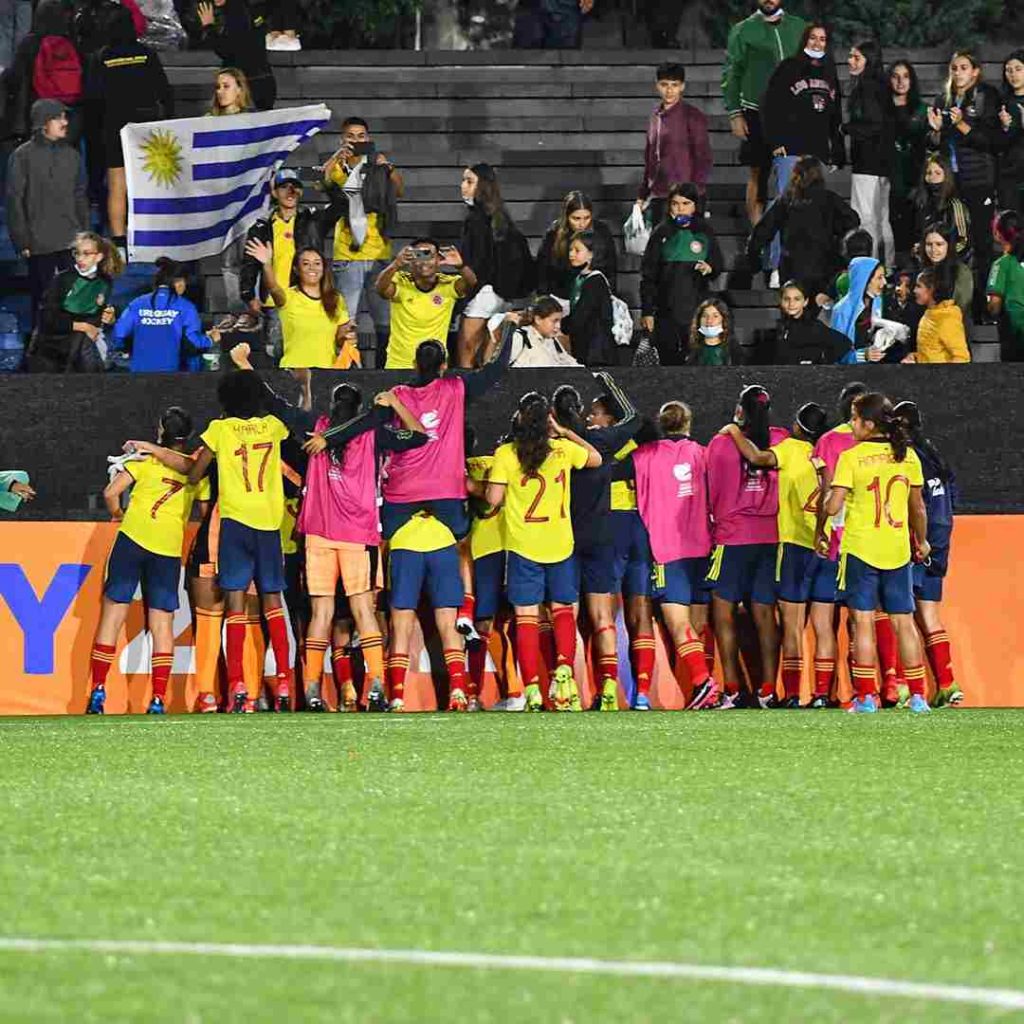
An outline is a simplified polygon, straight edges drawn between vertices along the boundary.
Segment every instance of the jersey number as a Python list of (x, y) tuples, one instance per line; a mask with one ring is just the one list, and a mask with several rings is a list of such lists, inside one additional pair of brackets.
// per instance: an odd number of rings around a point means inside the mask
[(806, 513), (817, 513), (819, 504), (819, 498), (821, 491), (820, 486), (813, 489), (804, 505), (802, 510)]
[[(534, 515), (546, 491), (546, 480), (535, 472), (522, 477), (520, 486), (525, 487), (530, 480), (535, 481), (539, 484), (539, 488), (524, 517), (525, 523), (544, 523), (550, 520), (550, 516), (540, 516)], [(566, 518), (565, 500), (567, 489), (567, 482), (566, 471), (562, 469), (555, 478), (556, 482), (561, 484), (562, 490), (562, 497), (560, 505), (560, 518)]]
[(168, 489), (153, 504), (150, 514), (152, 519), (155, 519), (161, 506), (186, 486), (185, 482), (178, 481), (168, 478), (161, 478), (161, 482), (168, 485)]
[(242, 465), (242, 473), (244, 485), (247, 492), (251, 493), (253, 489), (249, 473), (249, 453), (250, 447), (253, 452), (263, 451), (258, 473), (256, 490), (262, 493), (264, 489), (264, 480), (266, 467), (273, 449), (273, 442), (262, 442), (249, 445), (243, 443), (233, 454), (240, 457)]
[(910, 484), (908, 477), (897, 475), (890, 479), (885, 489), (885, 494), (883, 499), (881, 488), (880, 478), (876, 476), (867, 489), (874, 493), (875, 507), (874, 527), (881, 527), (883, 517), (890, 527), (894, 529), (902, 529), (906, 524), (902, 522), (894, 520), (891, 513), (891, 502), (893, 486), (899, 483), (906, 485), (909, 494)]

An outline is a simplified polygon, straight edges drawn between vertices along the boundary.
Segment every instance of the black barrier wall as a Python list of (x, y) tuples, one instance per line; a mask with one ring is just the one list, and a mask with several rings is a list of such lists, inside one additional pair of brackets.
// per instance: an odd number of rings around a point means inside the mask
[[(814, 399), (831, 410), (844, 383), (857, 378), (897, 399), (917, 400), (926, 418), (927, 431), (954, 466), (961, 492), (961, 512), (1024, 513), (1024, 455), (1018, 435), (1018, 413), (1024, 410), (1024, 366), (981, 364), (974, 366), (938, 367), (875, 366), (831, 367), (664, 368), (617, 371), (615, 376), (643, 413), (654, 414), (664, 400), (683, 398), (694, 409), (694, 436), (703, 443), (731, 417), (739, 390), (752, 381), (765, 385), (773, 394), (773, 423), (787, 427), (800, 404)], [(0, 468), (27, 469), (39, 498), (17, 514), (23, 519), (106, 518), (96, 498), (106, 481), (106, 455), (117, 453), (126, 438), (154, 438), (158, 416), (170, 404), (182, 405), (192, 413), (199, 432), (217, 412), (216, 393), (217, 374), (178, 375), (0, 376)], [(601, 387), (587, 371), (511, 370), (495, 390), (471, 408), (469, 420), (477, 428), (482, 452), (505, 430), (518, 396), (531, 389), (550, 394), (559, 383), (573, 383), (587, 399), (596, 396)], [(331, 386), (345, 379), (360, 386), (368, 403), (375, 392), (409, 379), (409, 374), (376, 372), (337, 373), (324, 371), (313, 374), (316, 408), (325, 410)], [(298, 388), (287, 374), (275, 372), (268, 376), (284, 396), (295, 398)]]

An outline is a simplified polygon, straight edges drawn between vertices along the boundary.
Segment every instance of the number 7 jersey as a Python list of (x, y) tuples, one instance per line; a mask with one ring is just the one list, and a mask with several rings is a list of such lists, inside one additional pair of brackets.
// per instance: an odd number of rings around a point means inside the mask
[(489, 482), (505, 484), (505, 528), (507, 549), (536, 563), (549, 564), (560, 562), (573, 554), (574, 539), (570, 516), (571, 484), (571, 470), (584, 468), (589, 454), (583, 447), (560, 437), (550, 442), (551, 450), (536, 473), (524, 474), (513, 444), (505, 444), (496, 449)]
[(281, 467), (280, 443), (288, 436), (288, 428), (276, 416), (268, 416), (245, 419), (228, 417), (211, 421), (201, 438), (202, 442), (216, 456), (218, 468), (220, 513), (222, 518), (233, 520), (256, 530), (278, 531), (284, 514), (284, 496)]
[(119, 530), (144, 549), (158, 555), (180, 558), (182, 554), (185, 530), (198, 489), (188, 484), (187, 477), (168, 468), (150, 455), (144, 460), (127, 462), (124, 469), (135, 480), (128, 505)]

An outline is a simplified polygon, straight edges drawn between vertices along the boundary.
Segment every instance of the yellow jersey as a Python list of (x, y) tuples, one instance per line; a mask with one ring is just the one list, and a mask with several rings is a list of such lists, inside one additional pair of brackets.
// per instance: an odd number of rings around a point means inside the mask
[(877, 569), (897, 569), (907, 564), (911, 557), (908, 507), (911, 488), (923, 486), (923, 474), (918, 455), (910, 448), (902, 462), (896, 462), (890, 444), (884, 441), (863, 441), (839, 455), (832, 482), (833, 486), (847, 488), (845, 525), (840, 550), (842, 555), (851, 554)]
[[(505, 550), (504, 507), (472, 516), (470, 531), (471, 555), (474, 560)], [(494, 460), (494, 455), (467, 458), (467, 471), (471, 480), (489, 482)], [(486, 502), (478, 503), (472, 499), (470, 505), (479, 504), (486, 506)]]
[[(342, 262), (361, 261), (390, 260), (392, 255), (391, 243), (380, 232), (378, 214), (373, 212), (367, 213), (367, 233), (362, 245), (354, 249), (354, 241), (351, 231), (342, 217), (336, 222), (333, 251), (333, 260)], [(331, 181), (341, 187), (348, 181), (349, 173), (340, 160), (334, 167), (330, 177)]]
[(344, 300), (338, 293), (338, 304), (333, 317), (328, 316), (319, 298), (311, 298), (297, 287), (288, 288), (287, 302), (279, 311), (282, 329), (283, 355), (279, 365), (283, 368), (333, 368), (336, 356), (336, 337), (338, 327), (350, 319)]
[(203, 444), (215, 455), (218, 465), (220, 515), (258, 530), (280, 530), (284, 514), (284, 495), (281, 463), (280, 444), (288, 435), (288, 429), (277, 417), (270, 415), (248, 419), (225, 418), (212, 421), (201, 437)]
[(414, 514), (408, 522), (398, 529), (392, 537), (389, 544), (391, 550), (406, 550), (420, 552), (430, 552), (442, 549), (456, 544), (456, 540), (449, 528), (428, 512), (421, 511)]
[(455, 287), (461, 278), (450, 275), (440, 275), (434, 288), (425, 292), (418, 288), (409, 274), (403, 271), (394, 276), (395, 295), (391, 299), (391, 324), (385, 369), (413, 369), (416, 347), (426, 339), (437, 339), (445, 346), (455, 303), (459, 297)]
[[(271, 218), (272, 240), (272, 266), (275, 277), (282, 287), (288, 288), (295, 254), (295, 245), (294, 234), (295, 218), (289, 221), (284, 220), (275, 214)], [(271, 307), (275, 305), (273, 298), (268, 294), (264, 302), (264, 306)]]
[(287, 556), (298, 552), (298, 543), (295, 534), (301, 499), (297, 496), (292, 498), (286, 498), (284, 502), (284, 514), (280, 524), (280, 530), (282, 545), (282, 553)]
[[(612, 511), (638, 511), (635, 480), (612, 481), (610, 488), (610, 507)], [(615, 461), (622, 461), (633, 451), (637, 448), (636, 442), (631, 439), (614, 455)]]
[(502, 445), (496, 451), (490, 477), (491, 482), (505, 484), (505, 528), (507, 549), (535, 562), (549, 564), (562, 561), (573, 554), (574, 538), (570, 516), (571, 472), (585, 467), (589, 453), (583, 448), (565, 438), (552, 439), (549, 454), (536, 472), (528, 474), (523, 473), (514, 445), (510, 443)]
[(779, 475), (779, 496), (778, 529), (780, 542), (792, 544), (811, 549), (814, 545), (817, 517), (817, 506), (820, 490), (817, 472), (811, 461), (813, 446), (808, 442), (792, 437), (788, 437), (771, 448), (776, 458)]
[(187, 477), (170, 469), (150, 455), (144, 460), (126, 462), (123, 469), (135, 480), (129, 502), (119, 530), (144, 549), (158, 555), (181, 558), (186, 527), (198, 489), (188, 484)]

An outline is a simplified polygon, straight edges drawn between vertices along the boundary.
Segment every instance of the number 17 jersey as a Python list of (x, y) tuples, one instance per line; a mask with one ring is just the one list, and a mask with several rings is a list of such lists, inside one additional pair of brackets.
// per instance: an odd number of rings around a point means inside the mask
[(256, 530), (279, 531), (284, 513), (284, 496), (281, 466), (280, 442), (288, 437), (288, 428), (277, 417), (268, 415), (246, 419), (228, 417), (212, 421), (201, 437), (202, 442), (217, 457), (220, 513), (222, 518), (233, 520)]
[(536, 563), (551, 564), (563, 561), (574, 553), (574, 537), (569, 513), (571, 496), (571, 472), (586, 465), (588, 454), (584, 448), (566, 439), (560, 438), (551, 441), (549, 454), (536, 472), (528, 474), (522, 469), (513, 444), (505, 444), (496, 449), (489, 482), (505, 484), (505, 528), (507, 549)]

